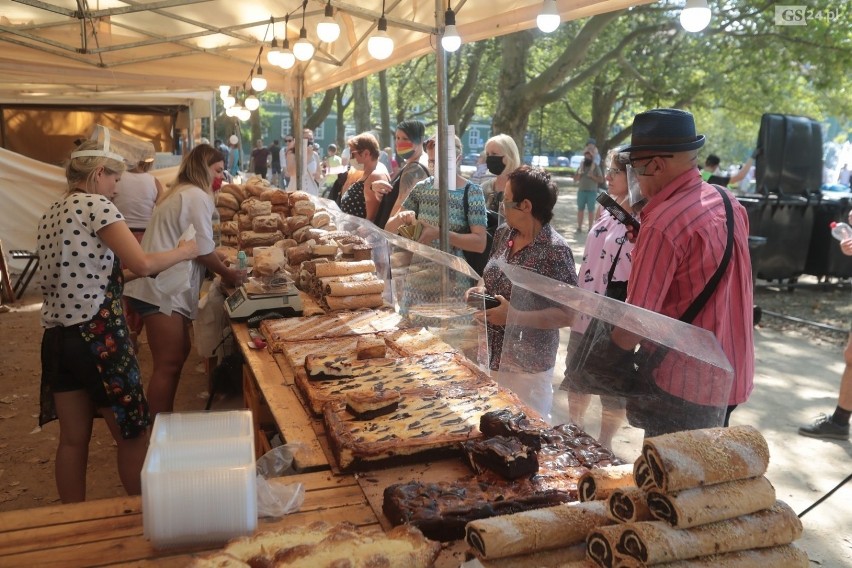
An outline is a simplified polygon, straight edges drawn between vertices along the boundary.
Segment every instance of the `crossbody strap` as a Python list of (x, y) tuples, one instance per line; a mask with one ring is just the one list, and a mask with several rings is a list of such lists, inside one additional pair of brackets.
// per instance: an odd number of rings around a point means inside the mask
[(729, 198), (726, 192), (719, 185), (713, 185), (722, 197), (725, 207), (727, 223), (727, 242), (725, 251), (722, 259), (717, 269), (711, 278), (710, 278), (702, 291), (696, 298), (685, 312), (679, 319), (687, 323), (691, 323), (707, 302), (719, 283), (727, 268), (732, 254), (734, 235), (734, 226), (733, 209)]

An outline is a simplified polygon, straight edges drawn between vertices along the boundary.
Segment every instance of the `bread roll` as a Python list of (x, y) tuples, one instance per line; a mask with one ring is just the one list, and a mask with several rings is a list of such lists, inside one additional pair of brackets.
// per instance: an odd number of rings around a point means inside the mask
[[(325, 300), (331, 310), (347, 310), (363, 308), (376, 308), (384, 306), (384, 301), (381, 294), (373, 294), (369, 295), (364, 295), (339, 297), (327, 296)], [(316, 267), (319, 269), (322, 265)]]
[(232, 195), (237, 198), (240, 203), (246, 199), (248, 195), (243, 186), (235, 184), (226, 184), (221, 187), (220, 191), (220, 195), (227, 193)]
[(239, 237), (236, 235), (222, 235), (221, 240), (221, 244), (223, 245), (237, 247), (239, 244)]
[(224, 221), (220, 224), (221, 230), (222, 235), (231, 235), (235, 236), (239, 234), (239, 226), (237, 220), (229, 220), (228, 221)]
[(369, 272), (375, 273), (376, 267), (372, 260), (353, 262), (341, 261), (328, 263), (322, 267), (321, 271), (318, 267), (317, 274), (318, 277), (335, 276), (341, 276)]
[(224, 245), (216, 247), (215, 251), (224, 262), (229, 265), (235, 265), (238, 249), (234, 247)]
[(295, 215), (287, 218), (287, 227), (290, 234), (292, 234), (297, 230), (301, 228), (309, 225), (310, 221), (308, 217), (303, 215)]
[(256, 232), (274, 232), (279, 231), (279, 225), (280, 219), (279, 215), (273, 213), (268, 215), (260, 215), (252, 218), (252, 230)]
[(275, 204), (273, 203), (272, 207), (272, 211), (281, 215), (284, 217), (288, 217), (292, 214), (289, 205), (279, 204)]
[(331, 219), (329, 214), (325, 212), (318, 212), (313, 215), (310, 222), (313, 227), (320, 228), (328, 225)]
[(296, 202), (291, 205), (291, 208), (294, 214), (300, 215), (304, 215), (310, 217), (315, 213), (315, 207), (314, 203), (308, 200), (302, 200)]
[(247, 213), (239, 213), (234, 217), (237, 221), (239, 230), (241, 231), (248, 230), (252, 229), (251, 217), (249, 217)]
[(302, 227), (293, 231), (292, 236), (297, 242), (302, 243), (310, 239), (310, 232), (313, 228), (309, 225), (306, 225)]
[(252, 231), (242, 231), (240, 234), (240, 242), (243, 247), (268, 246), (272, 246), (279, 240), (284, 238), (282, 233), (280, 231), (260, 233)]
[(301, 245), (289, 248), (286, 252), (287, 263), (291, 265), (298, 265), (305, 261), (310, 260), (312, 257), (310, 246)]
[(385, 284), (383, 280), (372, 280), (374, 281), (352, 282), (331, 282), (325, 286), (324, 291), (327, 296), (351, 296), (371, 294), (382, 294), (385, 288)]
[(237, 197), (229, 193), (224, 193), (220, 192), (216, 197), (216, 207), (224, 207), (237, 212), (240, 208), (240, 202)]
[(299, 201), (310, 200), (310, 196), (306, 192), (300, 191), (296, 191), (288, 194), (291, 208)]
[(260, 200), (256, 197), (251, 196), (241, 202), (240, 206), (240, 210), (245, 213), (248, 214), (253, 204)]
[(253, 253), (253, 273), (262, 276), (270, 276), (283, 269), (286, 263), (284, 251), (275, 246), (270, 246), (266, 247), (255, 247)]
[(286, 253), (287, 250), (298, 245), (298, 243), (293, 239), (285, 238), (275, 243), (275, 246), (279, 247)]
[(259, 197), (270, 187), (266, 185), (265, 186), (263, 178), (257, 176), (253, 176), (246, 182), (245, 187), (246, 191), (252, 196), (260, 198)]

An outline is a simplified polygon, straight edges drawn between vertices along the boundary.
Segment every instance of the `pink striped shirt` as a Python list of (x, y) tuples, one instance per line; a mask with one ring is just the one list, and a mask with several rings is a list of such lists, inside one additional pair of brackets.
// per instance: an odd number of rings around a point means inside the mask
[[(703, 182), (696, 168), (677, 177), (658, 194), (651, 198), (641, 214), (642, 227), (634, 249), (627, 302), (677, 319), (681, 317), (714, 273), (723, 257), (727, 240), (726, 212), (722, 198), (713, 186)], [(748, 218), (744, 207), (730, 195), (735, 220), (733, 249), (729, 265), (714, 293), (693, 321), (693, 325), (709, 330), (716, 336), (734, 371), (734, 381), (728, 397), (728, 404), (740, 404), (747, 400), (753, 388), (754, 367), (752, 274), (748, 243)], [(663, 361), (655, 375), (657, 384), (662, 389), (692, 402), (717, 405), (720, 397), (712, 387), (687, 371), (677, 357), (669, 357)]]

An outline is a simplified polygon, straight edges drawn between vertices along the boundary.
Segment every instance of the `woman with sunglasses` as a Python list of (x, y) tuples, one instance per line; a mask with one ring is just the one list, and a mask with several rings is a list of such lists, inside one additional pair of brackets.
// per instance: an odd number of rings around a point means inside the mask
[[(626, 282), (630, 274), (634, 244), (628, 240), (626, 226), (606, 211), (602, 212), (588, 234), (584, 250), (583, 263), (578, 273), (580, 287), (598, 294), (615, 297), (623, 302), (626, 298)], [(569, 393), (569, 420), (584, 428), (584, 417), (592, 399), (587, 386), (590, 382), (590, 375), (577, 376), (584, 371), (573, 371), (570, 362), (588, 325), (588, 320), (576, 322), (572, 327), (567, 356), (569, 362), (561, 388)], [(603, 445), (611, 449), (613, 436), (625, 419), (626, 400), (622, 397), (601, 395), (602, 412), (600, 433), (597, 439)], [(618, 161), (618, 148), (609, 152), (605, 161), (606, 168), (605, 173), (609, 195), (625, 210), (630, 211), (626, 167)], [(624, 293), (617, 295), (612, 291), (619, 289)]]
[(355, 216), (374, 221), (382, 198), (381, 194), (373, 191), (372, 187), (374, 182), (382, 181), (389, 182), (389, 176), (384, 166), (379, 166), (379, 145), (377, 139), (370, 133), (362, 133), (352, 138), (347, 142), (350, 153), (349, 166), (360, 173), (353, 182), (347, 181), (343, 188), (340, 203), (340, 209), (344, 212)]

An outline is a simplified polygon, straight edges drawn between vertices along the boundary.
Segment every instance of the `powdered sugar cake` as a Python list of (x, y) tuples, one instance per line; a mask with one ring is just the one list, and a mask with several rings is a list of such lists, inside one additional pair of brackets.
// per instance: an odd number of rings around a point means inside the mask
[(385, 337), (386, 342), (404, 355), (408, 356), (435, 353), (456, 353), (457, 349), (445, 342), (439, 337), (426, 328), (409, 328), (388, 333)]
[(391, 310), (359, 310), (318, 316), (286, 318), (262, 321), (260, 327), (261, 331), (274, 352), (281, 352), (285, 342), (300, 341), (315, 339), (351, 336), (397, 330), (403, 318)]

